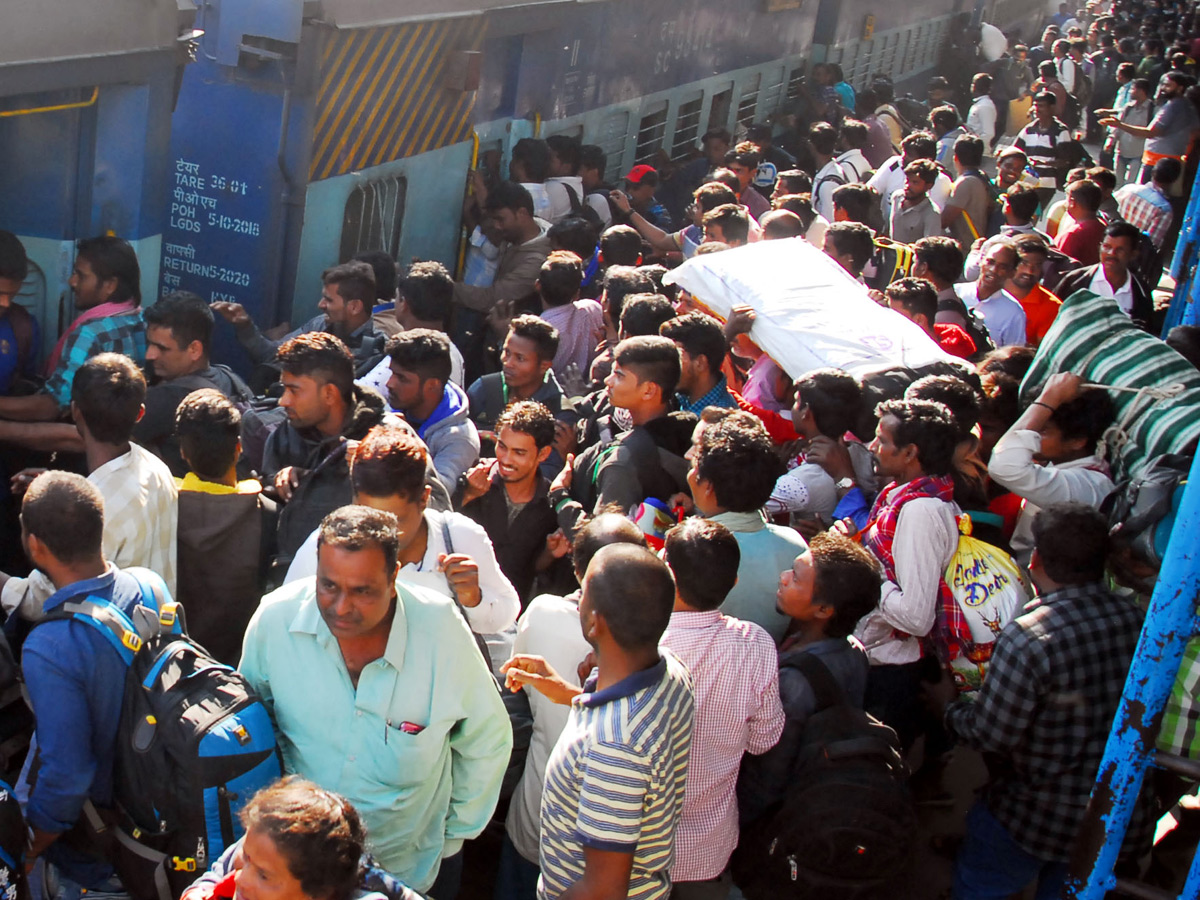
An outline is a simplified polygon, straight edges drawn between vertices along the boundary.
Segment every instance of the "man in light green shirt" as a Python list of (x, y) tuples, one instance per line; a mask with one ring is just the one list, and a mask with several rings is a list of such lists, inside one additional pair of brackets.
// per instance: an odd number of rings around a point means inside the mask
[(288, 585), (265, 598), (247, 628), (240, 669), (272, 712), (286, 768), (348, 798), (365, 817), (371, 848), (383, 868), (423, 894), (438, 880), (439, 899), (457, 895), (463, 841), (478, 836), (492, 815), (511, 750), (511, 727), (496, 686), (468, 629), (450, 599), (426, 590), (398, 584), (398, 522), (393, 514), (352, 505), (330, 513), (319, 529), (317, 575)]

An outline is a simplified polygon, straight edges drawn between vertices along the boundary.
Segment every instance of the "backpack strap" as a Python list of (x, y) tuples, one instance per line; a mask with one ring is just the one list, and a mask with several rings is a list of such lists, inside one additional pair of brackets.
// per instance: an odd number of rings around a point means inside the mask
[(564, 182), (558, 182), (565, 190), (568, 196), (572, 215), (579, 216), (582, 214), (583, 208), (581, 200), (579, 196), (572, 187)]
[(781, 663), (781, 668), (795, 668), (805, 677), (813, 691), (816, 699), (816, 713), (846, 703), (845, 693), (829, 669), (816, 654), (803, 652)]
[(79, 621), (99, 631), (115, 649), (127, 665), (131, 665), (136, 654), (142, 645), (143, 639), (136, 626), (129, 617), (111, 602), (93, 595), (84, 600), (67, 602), (44, 618), (42, 622), (69, 620)]

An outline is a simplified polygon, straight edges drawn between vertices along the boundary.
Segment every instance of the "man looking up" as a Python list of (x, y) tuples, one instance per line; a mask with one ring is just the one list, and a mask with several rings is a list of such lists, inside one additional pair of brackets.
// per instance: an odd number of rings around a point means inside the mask
[(401, 528), (394, 514), (357, 506), (338, 509), (322, 520), (317, 541), (317, 577), (291, 583), (265, 598), (247, 629), (240, 669), (270, 710), (279, 730), (285, 768), (343, 795), (359, 809), (371, 833), (373, 849), (382, 867), (414, 889), (440, 897), (456, 898), (461, 877), (463, 841), (479, 835), (492, 814), (512, 744), (512, 732), (490, 674), (450, 598), (398, 580)]
[(399, 334), (390, 340), (387, 347), (392, 373), (387, 385), (389, 400), (393, 408), (398, 409), (428, 447), (439, 478), (449, 493), (454, 491), (459, 479), (479, 458), (480, 441), (476, 426), (470, 421), (467, 394), (450, 380), (452, 365), (449, 337), (440, 332), (427, 329), (413, 329)]
[(646, 549), (621, 543), (602, 547), (592, 559), (583, 582), (579, 611), (581, 628), (596, 657), (596, 676), (579, 689), (568, 683), (539, 658), (520, 655), (506, 665), (510, 690), (527, 682), (571, 707), (571, 715), (547, 764), (541, 826), (539, 900), (562, 897), (626, 897), (632, 900), (665, 900), (672, 891), (668, 873), (674, 860), (673, 839), (683, 804), (693, 724), (694, 701), (690, 675), (670, 651), (661, 652), (658, 644), (669, 622), (674, 602), (674, 583), (667, 565)]
[(296, 336), (316, 332), (324, 332), (339, 338), (353, 353), (356, 375), (365, 375), (378, 363), (383, 352), (384, 336), (375, 329), (372, 318), (376, 295), (374, 270), (366, 262), (352, 261), (325, 270), (322, 274), (322, 292), (318, 304), (319, 314), (277, 341), (264, 336), (241, 304), (230, 302), (218, 302), (211, 304), (214, 310), (233, 325), (239, 342), (256, 365), (267, 365), (278, 370), (277, 355), (283, 344)]
[(535, 576), (550, 567), (554, 559), (547, 546), (547, 537), (558, 529), (557, 518), (547, 499), (550, 483), (538, 470), (551, 454), (556, 431), (556, 420), (547, 408), (535, 401), (516, 401), (502, 412), (496, 423), (495, 458), (482, 461), (465, 473), (459, 483), (459, 507), (462, 513), (480, 524), (492, 542), (501, 571), (517, 591), (523, 605), (529, 601)]
[(167, 295), (144, 311), (147, 347), (146, 359), (158, 381), (148, 388), (145, 401), (146, 413), (134, 427), (133, 439), (163, 459), (176, 477), (183, 478), (189, 469), (180, 454), (175, 429), (175, 414), (183, 399), (194, 390), (215, 389), (234, 401), (248, 403), (252, 398), (252, 392), (239, 376), (226, 366), (212, 364), (209, 357), (214, 317), (209, 305), (196, 294), (180, 291)]
[(1018, 258), (1015, 243), (1009, 239), (1002, 239), (993, 243), (981, 260), (979, 278), (974, 282), (963, 283), (955, 286), (956, 293), (968, 310), (978, 309), (986, 324), (988, 332), (996, 347), (1025, 344), (1026, 319), (1024, 311), (1016, 300), (1004, 290), (1004, 286), (1015, 271)]
[(725, 376), (721, 370), (728, 348), (723, 327), (716, 319), (703, 313), (694, 312), (667, 320), (659, 328), (661, 335), (675, 342), (681, 354), (681, 373), (675, 397), (682, 411), (698, 415), (707, 407), (737, 408), (736, 401), (727, 388)]

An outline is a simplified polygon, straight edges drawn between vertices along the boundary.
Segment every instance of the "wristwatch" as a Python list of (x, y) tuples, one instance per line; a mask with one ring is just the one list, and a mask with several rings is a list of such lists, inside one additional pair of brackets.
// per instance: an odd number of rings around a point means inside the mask
[(855, 480), (851, 477), (845, 477), (835, 482), (836, 488), (840, 491), (845, 492), (851, 489), (855, 484)]

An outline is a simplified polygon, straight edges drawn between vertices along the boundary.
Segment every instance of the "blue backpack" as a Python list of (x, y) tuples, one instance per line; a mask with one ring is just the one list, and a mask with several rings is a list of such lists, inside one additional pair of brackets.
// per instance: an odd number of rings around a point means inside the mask
[(114, 762), (115, 822), (88, 804), (84, 814), (112, 860), (124, 885), (134, 900), (173, 900), (243, 834), (237, 813), (257, 791), (279, 779), (282, 770), (273, 727), (267, 709), (240, 673), (216, 661), (199, 645), (186, 636), (182, 608), (171, 599), (161, 578), (146, 569), (129, 570), (142, 588), (142, 603), (129, 615), (107, 600), (95, 596), (65, 604), (42, 621), (73, 619), (99, 630), (129, 665)]

